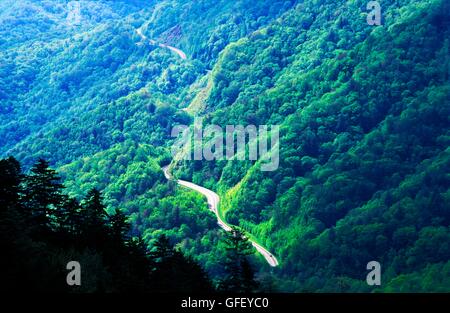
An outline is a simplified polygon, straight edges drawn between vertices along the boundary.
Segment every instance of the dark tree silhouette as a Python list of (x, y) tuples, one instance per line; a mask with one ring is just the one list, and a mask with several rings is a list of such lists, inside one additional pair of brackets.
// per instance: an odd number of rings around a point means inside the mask
[(185, 256), (179, 251), (175, 250), (168, 239), (165, 235), (161, 235), (156, 241), (150, 254), (151, 259), (154, 264), (152, 275), (152, 281), (156, 292), (185, 292), (188, 290), (193, 293), (209, 293), (213, 291), (212, 283), (203, 269), (194, 261), (190, 258)]
[(19, 162), (11, 157), (4, 160), (0, 160), (0, 195), (1, 193), (0, 202), (0, 207), (3, 208), (9, 207), (12, 205), (17, 205), (19, 202), (20, 194), (22, 190), (20, 186), (24, 177), (21, 173), (21, 168)]
[(0, 259), (0, 276), (2, 279), (2, 285), (6, 287), (10, 290), (16, 290), (20, 285), (28, 283), (26, 273), (22, 269), (27, 266), (24, 264), (26, 247), (24, 243), (26, 238), (26, 229), (24, 220), (23, 207), (20, 202), (21, 193), (22, 193), (21, 185), (23, 177), (20, 166), (17, 160), (12, 157), (4, 160), (0, 160), (0, 251), (2, 251)]
[[(179, 251), (175, 250), (166, 237), (162, 236), (158, 239), (149, 253), (142, 238), (130, 238), (129, 233), (130, 226), (124, 213), (116, 208), (115, 214), (108, 216), (101, 193), (96, 189), (90, 190), (82, 203), (61, 193), (64, 187), (60, 182), (56, 172), (50, 169), (46, 161), (40, 159), (33, 168), (29, 176), (22, 174), (20, 164), (13, 158), (0, 161), (0, 250), (2, 254), (0, 261), (1, 290), (16, 291), (75, 292), (180, 292), (188, 290), (194, 292), (213, 292), (211, 283), (205, 272), (193, 259), (186, 257)], [(80, 261), (83, 271), (88, 278), (82, 286), (74, 288), (67, 285), (65, 278), (65, 265), (72, 260)]]
[(98, 248), (103, 247), (107, 239), (108, 233), (106, 221), (108, 216), (106, 210), (106, 208), (103, 203), (103, 198), (100, 192), (95, 188), (94, 188), (89, 191), (82, 204), (82, 212), (84, 223), (82, 229), (82, 233), (86, 243), (89, 246)]
[(149, 253), (150, 258), (155, 262), (160, 263), (165, 261), (171, 257), (173, 256), (174, 252), (173, 248), (170, 243), (169, 239), (164, 235), (160, 235), (155, 242), (152, 249)]
[(128, 235), (130, 228), (130, 226), (127, 221), (127, 217), (125, 215), (121, 210), (116, 208), (115, 210), (115, 214), (111, 215), (109, 218), (109, 222), (111, 226), (110, 234), (113, 240), (113, 241), (118, 242), (125, 242), (124, 243), (128, 241)]
[(62, 207), (65, 198), (62, 195), (63, 186), (60, 182), (60, 179), (54, 170), (49, 168), (49, 163), (43, 159), (39, 159), (36, 164), (32, 167), (30, 174), (25, 180), (25, 204), (27, 209), (31, 211), (31, 218), (35, 227), (37, 232), (44, 232), (55, 227), (56, 225), (56, 221), (52, 220), (55, 211)]
[(82, 212), (81, 206), (77, 200), (72, 198), (67, 197), (63, 205), (64, 209), (59, 211), (60, 212), (57, 219), (59, 225), (62, 231), (65, 232), (74, 237), (81, 235), (84, 220)]

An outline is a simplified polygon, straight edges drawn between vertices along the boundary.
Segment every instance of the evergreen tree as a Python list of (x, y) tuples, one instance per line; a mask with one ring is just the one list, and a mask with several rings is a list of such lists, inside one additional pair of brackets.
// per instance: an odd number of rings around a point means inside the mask
[(17, 225), (22, 216), (19, 214), (22, 209), (21, 197), (22, 189), (21, 185), (23, 180), (23, 176), (21, 172), (21, 167), (18, 161), (14, 158), (11, 157), (4, 160), (0, 160), (0, 210), (2, 218), (1, 221), (11, 220), (15, 220), (14, 225)]
[(84, 223), (82, 232), (87, 244), (96, 247), (103, 246), (108, 236), (107, 222), (107, 215), (106, 208), (103, 203), (103, 198), (100, 192), (96, 188), (92, 188), (88, 193), (82, 205), (82, 212)]
[(15, 158), (11, 157), (4, 160), (0, 160), (0, 209), (6, 209), (12, 205), (16, 206), (19, 202), (19, 196), (21, 192), (21, 188), (20, 186), (23, 179), (23, 175), (21, 173), (21, 168), (19, 162)]
[(62, 208), (62, 206), (64, 199), (61, 192), (64, 187), (60, 182), (60, 178), (53, 169), (49, 169), (49, 163), (43, 159), (39, 159), (36, 164), (32, 167), (30, 175), (26, 178), (25, 197), (26, 208), (31, 211), (31, 217), (39, 232), (47, 229), (55, 228), (54, 214), (57, 209)]
[[(1, 290), (25, 290), (51, 292), (72, 291), (66, 284), (64, 267), (68, 260), (81, 260), (87, 278), (79, 291), (92, 292), (152, 292), (182, 292), (188, 290), (194, 292), (212, 292), (211, 282), (203, 269), (192, 259), (175, 250), (166, 236), (159, 237), (154, 246), (149, 258), (146, 254), (146, 246), (141, 238), (128, 238), (129, 226), (124, 213), (116, 208), (114, 215), (107, 215), (101, 194), (97, 189), (90, 190), (81, 206), (77, 200), (61, 194), (63, 186), (59, 185), (56, 172), (48, 169), (48, 163), (41, 159), (31, 173), (30, 178), (26, 178), (25, 202), (30, 210), (22, 210), (22, 175), (20, 165), (14, 158), (0, 161), (0, 250), (6, 254), (0, 258), (0, 274), (3, 283)], [(52, 232), (34, 232), (31, 237), (27, 231), (28, 226), (35, 230), (38, 222), (43, 226), (42, 220), (36, 218), (36, 211), (31, 204), (35, 205), (45, 217), (49, 218), (51, 211)], [(63, 210), (56, 210), (57, 205)], [(29, 255), (38, 256), (30, 259)], [(29, 221), (26, 225), (23, 220)]]
[(150, 258), (156, 263), (160, 263), (168, 259), (173, 256), (174, 252), (173, 248), (171, 245), (169, 240), (166, 235), (163, 234), (158, 237), (155, 242), (152, 249), (149, 253)]
[(127, 222), (127, 218), (123, 212), (121, 210), (116, 208), (115, 210), (115, 214), (111, 215), (109, 218), (109, 223), (111, 228), (110, 230), (111, 236), (114, 242), (119, 242), (123, 244), (128, 241), (128, 234), (130, 227), (129, 223)]
[(248, 258), (244, 257), (241, 262), (242, 284), (241, 286), (242, 292), (247, 293), (253, 292), (259, 287), (259, 283), (255, 280), (255, 275)]
[(205, 271), (192, 258), (186, 257), (179, 251), (175, 250), (168, 239), (165, 235), (161, 235), (156, 241), (150, 254), (151, 260), (153, 263), (152, 279), (153, 289), (157, 292), (186, 292), (186, 290), (195, 293), (206, 293), (214, 291), (212, 285)]
[(21, 201), (23, 191), (21, 185), (24, 179), (19, 162), (15, 159), (11, 157), (0, 161), (0, 250), (2, 254), (0, 258), (0, 276), (2, 280), (2, 286), (9, 291), (14, 291), (27, 286), (31, 286), (31, 280), (29, 268), (29, 255), (33, 253), (33, 249), (30, 245), (31, 241), (27, 238), (28, 234), (29, 218), (23, 210), (23, 205)]
[(64, 214), (59, 214), (60, 220), (59, 218), (59, 223), (63, 229), (71, 235), (76, 236), (80, 235), (83, 225), (83, 218), (81, 210), (81, 206), (77, 200), (73, 198), (67, 197), (64, 204), (65, 209), (60, 211)]
[(226, 275), (219, 283), (219, 290), (224, 292), (247, 293), (254, 291), (258, 285), (254, 277), (254, 273), (248, 260), (246, 257), (254, 253), (251, 243), (242, 231), (238, 227), (233, 227), (231, 231), (225, 233), (223, 241), (227, 251), (224, 263), (224, 267)]

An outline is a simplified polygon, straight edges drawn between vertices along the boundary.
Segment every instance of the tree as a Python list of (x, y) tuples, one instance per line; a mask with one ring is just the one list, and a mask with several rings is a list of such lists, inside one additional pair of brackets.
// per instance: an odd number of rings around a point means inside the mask
[(0, 235), (1, 251), (6, 251), (2, 248), (9, 246), (12, 241), (16, 240), (18, 235), (22, 234), (25, 230), (24, 219), (21, 210), (20, 196), (21, 190), (20, 186), (23, 178), (21, 171), (20, 165), (16, 159), (12, 158), (9, 158), (4, 160), (0, 160)]
[(9, 291), (15, 290), (28, 282), (27, 272), (23, 270), (27, 261), (27, 254), (32, 251), (29, 247), (29, 242), (25, 239), (28, 234), (25, 221), (26, 219), (21, 201), (21, 194), (22, 190), (21, 185), (23, 178), (20, 165), (16, 159), (11, 157), (0, 161), (0, 249), (2, 256), (0, 259), (0, 275), (2, 278), (2, 285), (6, 287)]
[(224, 263), (224, 267), (226, 274), (225, 278), (220, 281), (219, 286), (219, 290), (226, 292), (247, 293), (254, 291), (258, 286), (258, 284), (254, 277), (254, 273), (247, 258), (250, 255), (254, 253), (253, 247), (243, 231), (236, 227), (232, 227), (232, 231), (225, 232), (223, 241), (227, 252)]
[(84, 221), (81, 210), (81, 206), (77, 200), (73, 198), (67, 197), (63, 206), (66, 209), (58, 211), (61, 212), (57, 216), (58, 223), (63, 231), (67, 231), (71, 236), (77, 236), (81, 234), (82, 228), (84, 224), (83, 221)]
[(111, 229), (110, 230), (111, 236), (114, 242), (118, 242), (123, 243), (127, 242), (129, 229), (130, 229), (130, 226), (125, 215), (121, 210), (116, 208), (115, 210), (115, 214), (109, 217), (109, 221)]
[(22, 191), (21, 185), (23, 178), (20, 165), (18, 161), (15, 158), (11, 157), (4, 160), (0, 160), (0, 209), (5, 210), (11, 206), (18, 206), (20, 198), (20, 194)]
[[(167, 237), (161, 236), (156, 242), (149, 259), (145, 244), (141, 238), (128, 238), (129, 225), (125, 214), (117, 208), (111, 217), (106, 212), (101, 193), (96, 189), (91, 189), (81, 205), (77, 200), (59, 193), (59, 188), (50, 189), (50, 183), (55, 181), (56, 173), (49, 170), (45, 161), (41, 162), (32, 172), (31, 184), (34, 188), (26, 191), (27, 203), (41, 204), (40, 209), (55, 206), (56, 195), (64, 210), (53, 211), (52, 220), (54, 228), (47, 232), (34, 232), (31, 237), (24, 221), (37, 222), (27, 217), (35, 214), (34, 210), (19, 210), (22, 205), (22, 189), (21, 185), (23, 177), (19, 164), (14, 158), (5, 160), (0, 160), (0, 250), (3, 254), (0, 260), (0, 274), (3, 284), (1, 290), (26, 290), (50, 292), (70, 292), (75, 289), (67, 287), (65, 277), (68, 273), (64, 270), (67, 260), (79, 260), (83, 265), (86, 279), (81, 287), (75, 290), (83, 292), (179, 292), (187, 291), (208, 293), (213, 291), (212, 285), (206, 273), (197, 262), (174, 249)], [(34, 194), (38, 189), (46, 192), (42, 195)], [(40, 256), (35, 258), (29, 258), (30, 254)]]
[(60, 179), (54, 170), (49, 168), (49, 163), (43, 159), (39, 159), (36, 164), (32, 167), (30, 175), (26, 177), (25, 184), (25, 203), (27, 208), (31, 213), (32, 223), (36, 226), (38, 231), (41, 231), (45, 229), (51, 229), (55, 226), (54, 215), (55, 210), (62, 209), (62, 205), (64, 198), (61, 193), (64, 187), (59, 183)]
[(106, 225), (107, 217), (106, 208), (103, 203), (103, 198), (100, 192), (96, 188), (92, 188), (88, 193), (82, 205), (82, 212), (84, 221), (83, 232), (84, 237), (88, 244), (92, 245), (97, 247), (103, 245), (107, 238), (108, 234), (107, 223)]
[(169, 240), (165, 235), (160, 235), (156, 241), (150, 256), (153, 267), (152, 275), (151, 276), (154, 290), (158, 292), (184, 292), (187, 290), (194, 293), (205, 293), (213, 291), (212, 285), (206, 273), (199, 264), (189, 257), (184, 256), (180, 251), (174, 249)]
[(149, 253), (150, 258), (156, 263), (160, 263), (164, 261), (173, 256), (174, 252), (169, 240), (166, 235), (163, 234), (158, 237), (153, 246), (153, 248)]

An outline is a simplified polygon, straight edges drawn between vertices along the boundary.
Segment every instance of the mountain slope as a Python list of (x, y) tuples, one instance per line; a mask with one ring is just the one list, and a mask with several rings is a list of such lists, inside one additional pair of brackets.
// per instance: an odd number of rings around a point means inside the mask
[[(366, 264), (373, 259), (383, 264), (386, 283), (401, 273), (415, 280), (417, 275), (432, 275), (421, 270), (428, 264), (446, 264), (450, 258), (448, 189), (450, 184), (448, 151), (449, 141), (449, 40), (448, 11), (443, 1), (416, 2), (399, 8), (395, 5), (384, 7), (387, 16), (383, 27), (361, 26), (357, 1), (338, 7), (342, 15), (334, 19), (335, 1), (316, 8), (306, 2), (267, 28), (226, 48), (213, 72), (213, 86), (206, 100), (207, 124), (281, 124), (280, 153), (280, 168), (273, 172), (260, 172), (259, 163), (242, 166), (242, 162), (204, 162), (193, 167), (188, 162), (180, 174), (193, 177), (194, 181), (220, 191), (228, 200), (225, 209), (228, 221), (244, 228), (261, 240), (278, 255), (282, 263), (281, 274), (285, 281), (291, 276), (292, 282), (285, 287), (296, 290), (351, 291), (367, 291), (372, 289), (365, 284)], [(433, 274), (428, 280), (439, 281), (439, 277)], [(422, 247), (426, 240), (434, 243)]]
[[(68, 7), (56, 1), (4, 1), (0, 2), (0, 156), (14, 155), (28, 167), (38, 156), (50, 160), (64, 176), (68, 193), (80, 197), (93, 186), (100, 186), (109, 205), (124, 208), (130, 216), (133, 234), (142, 234), (148, 244), (161, 233), (167, 234), (187, 254), (200, 260), (214, 277), (220, 276), (222, 270), (214, 260), (224, 256), (214, 218), (199, 195), (177, 189), (165, 180), (160, 168), (170, 162), (171, 128), (180, 124), (191, 125), (194, 117), (203, 117), (205, 125), (281, 125), (280, 168), (273, 172), (260, 172), (261, 162), (194, 161), (177, 163), (173, 174), (216, 191), (221, 197), (221, 212), (229, 223), (242, 227), (278, 257), (281, 266), (272, 272), (261, 260), (253, 259), (262, 276), (270, 275), (277, 280), (276, 287), (283, 291), (448, 291), (448, 281), (439, 277), (439, 271), (448, 271), (450, 255), (449, 212), (450, 43), (449, 8), (446, 0), (416, 0), (382, 1), (383, 26), (369, 26), (366, 21), (366, 0), (338, 1), (316, 0), (294, 1), (83, 1), (81, 11), (83, 18), (79, 26), (67, 25)], [(384, 284), (380, 287), (370, 287), (365, 283), (366, 263), (374, 259), (382, 264)], [(135, 31), (140, 28), (149, 40), (182, 49), (189, 57), (186, 61), (173, 53), (143, 40)]]

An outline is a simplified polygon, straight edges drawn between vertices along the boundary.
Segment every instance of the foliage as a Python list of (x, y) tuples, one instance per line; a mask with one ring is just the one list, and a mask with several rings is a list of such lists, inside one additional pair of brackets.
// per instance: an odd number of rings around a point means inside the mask
[[(449, 247), (450, 160), (449, 7), (446, 0), (391, 0), (382, 2), (383, 26), (366, 24), (366, 0), (240, 1), (84, 1), (82, 24), (76, 27), (66, 25), (67, 7), (58, 1), (5, 0), (0, 3), (0, 156), (16, 155), (27, 171), (39, 157), (57, 167), (67, 187), (64, 195), (55, 175), (44, 163), (22, 179), (19, 163), (12, 160), (2, 162), (2, 226), (11, 231), (2, 233), (13, 257), (23, 256), (22, 247), (32, 247), (33, 255), (41, 256), (32, 233), (62, 231), (79, 236), (87, 232), (76, 227), (89, 211), (98, 218), (96, 225), (107, 219), (109, 236), (125, 237), (124, 216), (130, 220), (129, 247), (138, 256), (142, 245), (151, 250), (154, 244), (169, 246), (162, 235), (176, 246), (169, 259), (177, 264), (180, 252), (199, 261), (214, 279), (227, 276), (219, 262), (227, 257), (226, 244), (222, 242), (214, 215), (208, 211), (204, 198), (166, 181), (160, 168), (170, 162), (171, 128), (180, 124), (191, 125), (194, 116), (203, 116), (205, 124), (230, 125), (281, 125), (279, 170), (261, 173), (259, 162), (178, 162), (173, 174), (217, 191), (221, 197), (221, 212), (228, 221), (258, 240), (278, 257), (281, 266), (273, 271), (275, 289), (286, 291), (448, 291), (450, 284), (436, 273), (448, 273)], [(89, 250), (54, 250), (54, 262), (74, 253), (97, 270), (103, 264), (102, 255)], [(375, 259), (383, 265), (383, 287), (370, 287), (365, 284), (366, 264)], [(139, 27), (149, 39), (183, 49), (189, 57), (184, 61), (171, 51), (143, 41), (136, 31)], [(99, 270), (92, 282), (92, 290), (99, 290), (95, 282), (117, 279), (107, 270)], [(261, 271), (256, 276), (268, 275), (269, 267), (253, 257)], [(177, 269), (197, 268), (188, 261)], [(73, 198), (84, 198), (91, 190), (90, 197), (81, 203)], [(103, 200), (96, 196), (93, 187), (102, 192)], [(97, 246), (110, 239), (98, 237)], [(143, 242), (131, 239), (142, 236)], [(98, 216), (105, 208), (107, 215)]]
[[(80, 205), (75, 199), (69, 199), (65, 202), (53, 202), (64, 197), (55, 172), (48, 168), (48, 163), (40, 159), (33, 168), (30, 175), (22, 175), (18, 161), (13, 158), (0, 160), (0, 205), (0, 232), (2, 256), (2, 290), (14, 291), (101, 292), (175, 292), (189, 289), (195, 292), (214, 292), (212, 284), (204, 270), (193, 259), (186, 257), (162, 237), (154, 246), (155, 251), (147, 256), (146, 248), (141, 239), (128, 237), (129, 224), (125, 215), (118, 209), (111, 215), (106, 213), (101, 193), (93, 188)], [(83, 283), (79, 286), (71, 287), (65, 281), (65, 264), (76, 259), (81, 265)], [(64, 215), (65, 219), (57, 218)], [(161, 255), (164, 248), (165, 255)]]

